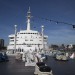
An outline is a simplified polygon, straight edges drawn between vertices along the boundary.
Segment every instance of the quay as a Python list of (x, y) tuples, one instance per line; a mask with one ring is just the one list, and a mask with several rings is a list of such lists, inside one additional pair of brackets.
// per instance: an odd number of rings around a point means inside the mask
[(15, 60), (15, 57), (14, 56), (10, 56), (9, 58), (9, 62), (0, 62), (0, 75), (33, 75), (34, 73), (34, 67), (30, 66), (29, 68), (29, 66), (25, 66), (25, 63), (24, 62)]

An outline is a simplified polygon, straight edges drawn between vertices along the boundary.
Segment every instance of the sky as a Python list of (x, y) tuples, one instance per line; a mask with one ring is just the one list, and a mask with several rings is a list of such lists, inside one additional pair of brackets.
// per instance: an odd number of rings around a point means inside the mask
[(31, 20), (31, 29), (41, 31), (41, 25), (44, 25), (44, 34), (48, 35), (48, 43), (51, 44), (59, 44), (57, 45), (66, 44), (64, 45), (69, 44), (75, 44), (75, 29), (73, 29), (72, 25), (64, 24), (65, 23), (60, 23), (56, 24), (56, 23), (51, 21), (51, 22), (41, 18), (46, 18), (50, 20), (51, 18), (51, 20), (55, 20), (61, 22), (66, 22), (71, 24), (75, 24), (75, 0), (0, 0), (0, 38), (4, 39), (5, 41), (5, 45), (8, 45), (9, 40), (8, 35), (13, 34), (14, 32), (14, 25), (17, 25), (17, 28), (18, 32), (21, 28), (21, 30), (24, 29), (22, 30), (26, 29), (26, 23), (27, 17), (26, 19), (28, 9), (30, 5), (31, 13), (32, 17), (33, 16)]

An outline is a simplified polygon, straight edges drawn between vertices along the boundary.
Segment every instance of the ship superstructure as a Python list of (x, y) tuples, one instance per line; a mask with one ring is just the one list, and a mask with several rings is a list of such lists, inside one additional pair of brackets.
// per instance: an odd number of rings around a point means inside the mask
[(46, 49), (48, 48), (48, 43), (47, 42), (48, 36), (46, 35), (42, 35), (44, 34), (34, 30), (31, 30), (30, 25), (30, 20), (32, 16), (31, 17), (30, 7), (27, 13), (27, 29), (25, 30), (20, 30), (18, 33), (16, 30), (17, 26), (15, 24), (15, 34), (12, 34), (8, 36), (9, 38), (9, 44), (7, 48), (9, 53), (21, 52), (30, 51), (36, 51), (34, 50), (38, 51), (43, 49), (43, 46), (45, 50)]

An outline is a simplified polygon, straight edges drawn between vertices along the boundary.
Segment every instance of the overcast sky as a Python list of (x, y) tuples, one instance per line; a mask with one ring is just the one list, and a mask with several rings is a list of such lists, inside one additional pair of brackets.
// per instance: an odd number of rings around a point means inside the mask
[[(75, 0), (0, 0), (0, 38), (3, 38), (5, 40), (5, 44), (8, 45), (9, 40), (8, 36), (9, 34), (13, 34), (14, 32), (14, 26), (15, 24), (18, 25), (18, 32), (21, 29), (26, 29), (26, 22), (27, 18), (26, 20), (27, 12), (30, 5), (31, 11), (31, 13), (33, 17), (31, 20), (31, 29), (32, 29), (36, 30), (41, 31), (41, 25), (44, 25), (45, 27), (44, 34), (48, 35), (48, 40), (49, 44), (75, 44), (75, 29), (72, 28), (72, 25), (65, 24), (61, 23), (56, 24), (55, 22), (52, 22), (42, 19), (41, 18), (46, 18), (59, 21), (61, 22), (65, 22), (73, 24), (75, 24)], [(39, 16), (40, 18), (38, 18)], [(37, 28), (34, 28), (35, 27)]]

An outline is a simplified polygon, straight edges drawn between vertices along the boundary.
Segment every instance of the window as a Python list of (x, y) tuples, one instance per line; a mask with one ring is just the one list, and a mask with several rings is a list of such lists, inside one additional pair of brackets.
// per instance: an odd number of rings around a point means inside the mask
[(31, 47), (31, 45), (29, 44), (26, 46)]
[(29, 40), (24, 40), (27, 41)]
[(34, 40), (29, 40), (32, 41)]
[(13, 45), (15, 44), (11, 44), (9, 45)]
[(9, 41), (13, 41), (15, 40), (11, 40)]
[(14, 37), (10, 37), (10, 39), (14, 39)]
[(23, 53), (23, 48), (22, 51)]
[(44, 39), (47, 39), (45, 36)]
[(21, 48), (20, 51), (21, 53)]

